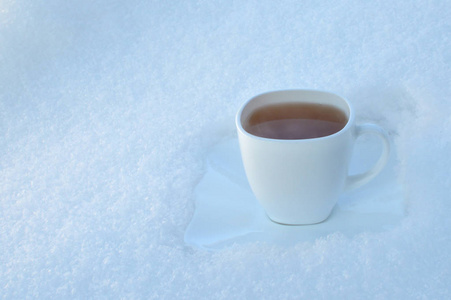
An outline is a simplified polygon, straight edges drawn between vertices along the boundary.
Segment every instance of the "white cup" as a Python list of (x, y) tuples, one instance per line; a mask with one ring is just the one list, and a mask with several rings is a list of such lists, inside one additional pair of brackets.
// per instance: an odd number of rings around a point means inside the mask
[[(340, 194), (344, 191), (356, 188), (366, 183), (376, 176), (383, 168), (389, 157), (390, 145), (388, 135), (381, 127), (371, 124), (355, 125), (355, 112), (348, 101), (337, 95), (328, 92), (308, 90), (285, 90), (261, 94), (247, 101), (236, 114), (236, 123), (241, 153), (245, 170), (251, 189), (271, 220), (278, 223), (294, 225), (319, 223), (327, 219), (336, 203)], [(252, 112), (263, 106), (280, 103), (289, 103), (298, 102), (332, 105), (345, 112), (347, 119), (346, 127), (335, 133), (324, 137), (304, 139), (290, 140), (263, 138), (249, 133), (242, 127)], [(364, 134), (374, 134), (381, 138), (384, 145), (379, 159), (372, 168), (363, 174), (349, 175), (348, 170), (354, 144), (357, 138)]]

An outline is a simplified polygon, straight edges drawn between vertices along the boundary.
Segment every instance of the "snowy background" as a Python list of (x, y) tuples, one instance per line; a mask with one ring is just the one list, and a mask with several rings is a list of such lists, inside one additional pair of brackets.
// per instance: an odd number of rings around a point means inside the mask
[[(451, 295), (451, 174), (451, 69), (451, 3), (445, 1), (112, 1), (0, 0), (0, 299), (41, 298), (99, 298), (228, 299), (257, 298), (283, 299), (300, 298), (449, 299)], [(184, 234), (195, 210), (193, 190), (205, 172), (204, 157), (221, 138), (234, 133), (234, 114), (243, 102), (258, 93), (285, 88), (325, 89), (343, 95), (355, 105), (359, 122), (375, 122), (388, 129), (396, 150), (396, 172), (405, 194), (406, 217), (394, 229), (377, 233), (365, 232), (350, 238), (338, 232), (316, 240), (287, 247), (261, 242), (230, 246), (219, 251), (207, 251), (184, 244)]]

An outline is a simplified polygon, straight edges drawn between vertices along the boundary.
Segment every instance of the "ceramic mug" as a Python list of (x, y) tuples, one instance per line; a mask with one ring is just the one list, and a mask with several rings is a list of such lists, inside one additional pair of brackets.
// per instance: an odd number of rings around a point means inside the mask
[[(295, 225), (319, 223), (327, 219), (342, 192), (359, 187), (374, 178), (383, 168), (389, 157), (390, 145), (387, 133), (380, 127), (373, 124), (355, 125), (355, 112), (349, 102), (340, 96), (328, 92), (309, 90), (283, 90), (261, 94), (247, 101), (236, 114), (236, 124), (242, 159), (247, 177), (251, 188), (254, 194), (270, 219), (277, 223)], [(250, 133), (244, 129), (243, 125), (254, 111), (264, 106), (291, 102), (313, 103), (333, 106), (345, 113), (347, 120), (346, 125), (340, 131), (324, 137), (290, 140), (259, 137)], [(348, 169), (353, 149), (356, 139), (365, 134), (373, 134), (379, 137), (383, 144), (382, 152), (379, 159), (372, 168), (364, 173), (355, 175), (348, 175)]]

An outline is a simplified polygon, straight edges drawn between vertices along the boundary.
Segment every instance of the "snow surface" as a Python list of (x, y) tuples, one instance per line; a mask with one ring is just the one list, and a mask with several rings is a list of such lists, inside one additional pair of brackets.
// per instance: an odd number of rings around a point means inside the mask
[[(451, 282), (451, 195), (450, 17), (450, 1), (138, 1), (111, 1), (1, 0), (0, 5), (0, 299), (40, 298), (45, 299), (79, 298), (240, 299), (246, 298), (291, 299), (333, 298), (360, 299), (449, 299)], [(348, 98), (356, 108), (359, 122), (377, 122), (389, 131), (397, 152), (396, 172), (405, 194), (407, 213), (399, 225), (385, 232), (365, 232), (349, 237), (339, 232), (315, 240), (284, 246), (261, 242), (234, 245), (219, 251), (207, 251), (184, 244), (184, 233), (195, 211), (193, 191), (205, 172), (204, 156), (222, 137), (234, 133), (234, 113), (245, 100), (259, 93), (284, 88), (307, 88), (333, 91)]]

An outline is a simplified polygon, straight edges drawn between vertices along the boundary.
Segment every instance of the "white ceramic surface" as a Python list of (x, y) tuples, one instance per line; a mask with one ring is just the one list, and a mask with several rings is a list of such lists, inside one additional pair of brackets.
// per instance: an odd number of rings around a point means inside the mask
[[(278, 223), (293, 225), (318, 223), (323, 221), (329, 216), (339, 197), (343, 191), (359, 187), (372, 179), (380, 172), (387, 161), (389, 154), (389, 142), (388, 137), (384, 130), (377, 125), (367, 124), (359, 126), (355, 126), (355, 113), (348, 101), (337, 95), (327, 92), (307, 90), (287, 90), (266, 93), (256, 96), (245, 103), (237, 114), (236, 123), (242, 158), (247, 177), (252, 190), (269, 217), (274, 221)], [(337, 107), (346, 113), (348, 121), (344, 128), (335, 134), (319, 138), (292, 140), (285, 140), (262, 138), (251, 134), (244, 130), (242, 125), (257, 108), (270, 104), (285, 103), (288, 102), (302, 102), (330, 105)], [(348, 170), (354, 144), (357, 138), (365, 134), (374, 134), (382, 140), (383, 148), (379, 159), (372, 168), (361, 174), (349, 176)]]
[[(199, 248), (213, 250), (219, 250), (237, 244), (245, 244), (255, 242), (262, 242), (269, 243), (279, 246), (288, 246), (303, 242), (309, 242), (336, 234), (351, 238), (357, 235), (367, 232), (380, 232), (390, 230), (399, 225), (405, 213), (405, 208), (402, 187), (397, 181), (396, 170), (396, 151), (392, 151), (387, 165), (377, 177), (369, 184), (355, 190), (343, 193), (328, 219), (319, 224), (299, 226), (287, 226), (271, 222), (251, 191), (242, 165), (237, 137), (233, 135), (223, 139), (209, 151), (205, 159), (206, 172), (195, 188), (195, 210), (191, 221), (186, 230), (184, 239), (187, 244)], [(377, 160), (382, 148), (376, 137), (370, 136), (365, 136), (357, 141), (350, 165), (350, 174), (359, 173), (369, 168)]]

